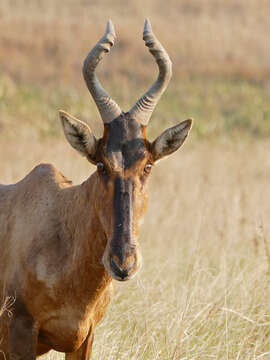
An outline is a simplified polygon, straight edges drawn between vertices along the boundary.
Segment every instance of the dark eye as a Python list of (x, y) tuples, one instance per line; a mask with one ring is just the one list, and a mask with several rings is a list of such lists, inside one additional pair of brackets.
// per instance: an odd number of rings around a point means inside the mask
[(98, 162), (97, 165), (97, 169), (99, 173), (104, 173), (105, 171), (105, 167), (103, 163), (104, 162)]
[(150, 163), (147, 163), (144, 169), (144, 173), (147, 174), (149, 174), (151, 172), (152, 166)]

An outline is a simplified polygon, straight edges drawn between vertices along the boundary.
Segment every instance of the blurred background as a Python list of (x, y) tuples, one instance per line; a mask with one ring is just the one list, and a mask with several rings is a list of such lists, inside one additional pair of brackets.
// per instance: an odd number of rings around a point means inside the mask
[[(151, 177), (149, 209), (140, 236), (144, 262), (143, 270), (134, 280), (124, 284), (115, 283), (115, 297), (97, 331), (94, 346), (93, 359), (132, 360), (227, 359), (270, 359), (270, 291), (269, 287), (270, 265), (270, 186), (270, 51), (269, 24), (270, 4), (269, 0), (150, 0), (146, 1), (64, 0), (0, 0), (0, 183), (17, 182), (39, 162), (51, 162), (76, 183), (83, 181), (95, 169), (72, 150), (65, 140), (58, 119), (58, 109), (63, 109), (89, 124), (96, 134), (102, 135), (102, 122), (84, 83), (81, 72), (82, 62), (89, 51), (104, 33), (107, 19), (111, 18), (115, 24), (117, 40), (111, 52), (97, 68), (102, 85), (126, 112), (156, 79), (157, 68), (142, 39), (144, 19), (149, 17), (156, 35), (167, 50), (173, 62), (173, 78), (154, 113), (148, 129), (148, 138), (153, 139), (165, 128), (189, 117), (195, 120), (190, 136), (182, 150), (156, 166)], [(52, 353), (46, 358), (59, 358), (60, 354)]]
[(154, 116), (152, 125), (156, 130), (190, 116), (197, 120), (192, 136), (200, 137), (234, 135), (257, 137), (270, 136), (270, 111), (269, 93), (270, 63), (269, 20), (266, 15), (270, 12), (269, 0), (184, 0), (114, 1), (66, 0), (62, 2), (51, 0), (2, 0), (0, 4), (0, 93), (1, 105), (0, 130), (7, 136), (9, 124), (34, 128), (39, 136), (56, 135), (59, 129), (56, 119), (58, 107), (64, 108), (88, 121), (97, 121), (97, 112), (89, 98), (81, 73), (82, 62), (90, 49), (104, 33), (107, 19), (111, 18), (116, 26), (117, 41), (110, 55), (98, 69), (103, 84), (125, 110), (129, 109), (137, 98), (142, 95), (157, 74), (156, 66), (142, 39), (143, 22), (146, 16), (150, 18), (154, 31), (169, 53), (173, 63), (173, 79)]

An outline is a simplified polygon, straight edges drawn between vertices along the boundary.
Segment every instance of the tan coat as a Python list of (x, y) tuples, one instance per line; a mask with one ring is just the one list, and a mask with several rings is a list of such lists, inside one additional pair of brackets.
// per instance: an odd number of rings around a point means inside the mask
[[(5, 288), (9, 296), (13, 296), (28, 305), (27, 309), (35, 319), (35, 325), (39, 330), (40, 343), (38, 354), (47, 351), (46, 341), (50, 338), (50, 342), (56, 350), (68, 352), (76, 350), (82, 343), (88, 334), (90, 328), (92, 332), (104, 313), (111, 296), (111, 278), (106, 272), (101, 262), (106, 243), (97, 218), (93, 214), (92, 200), (95, 193), (96, 174), (92, 175), (87, 181), (80, 186), (71, 186), (70, 182), (51, 165), (44, 164), (38, 166), (20, 182), (14, 185), (0, 186), (0, 248), (2, 249), (0, 267), (0, 289)], [(0, 334), (6, 333), (7, 314), (0, 318)], [(7, 338), (4, 343), (0, 343), (0, 349), (7, 353)], [(44, 336), (45, 344), (41, 343)], [(0, 294), (1, 299), (5, 294)]]

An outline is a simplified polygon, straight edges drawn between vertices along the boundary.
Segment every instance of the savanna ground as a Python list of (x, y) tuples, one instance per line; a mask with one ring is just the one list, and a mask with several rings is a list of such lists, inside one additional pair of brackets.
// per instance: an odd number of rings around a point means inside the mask
[[(270, 155), (270, 53), (269, 24), (270, 2), (265, 0), (220, 0), (114, 1), (72, 1), (58, 2), (51, 0), (2, 0), (0, 4), (0, 182), (7, 183), (19, 180), (39, 162), (51, 162), (76, 183), (85, 179), (94, 168), (76, 154), (65, 141), (57, 117), (57, 109), (62, 108), (88, 122), (98, 135), (102, 132), (101, 121), (82, 81), (81, 64), (88, 51), (103, 33), (107, 18), (113, 18), (118, 36), (116, 46), (98, 69), (103, 85), (126, 111), (151, 83), (156, 75), (156, 66), (141, 40), (144, 17), (149, 15), (155, 32), (170, 54), (174, 65), (174, 77), (153, 116), (148, 133), (151, 138), (160, 133), (164, 128), (188, 117), (195, 118), (194, 127), (185, 147), (171, 158), (160, 162), (155, 168), (151, 177), (149, 209), (140, 237), (144, 261), (143, 269), (136, 279), (124, 284), (115, 282), (115, 297), (96, 333), (92, 359), (129, 360), (270, 359)], [(56, 359), (61, 355), (51, 352), (46, 358)], [(7, 309), (13, 304), (6, 303)]]

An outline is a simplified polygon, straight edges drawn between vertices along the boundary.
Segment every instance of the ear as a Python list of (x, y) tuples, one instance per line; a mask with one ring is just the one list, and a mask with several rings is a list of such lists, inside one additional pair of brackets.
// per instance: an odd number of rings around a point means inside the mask
[(60, 118), (66, 138), (73, 148), (77, 150), (80, 154), (87, 157), (87, 159), (93, 163), (95, 163), (95, 159), (97, 148), (97, 141), (95, 137), (92, 133), (88, 125), (72, 116), (67, 113), (67, 112), (60, 110), (59, 113)]
[(152, 143), (151, 148), (154, 161), (160, 160), (162, 158), (169, 155), (179, 149), (184, 142), (187, 137), (192, 125), (192, 119), (188, 119), (173, 127), (166, 130)]

